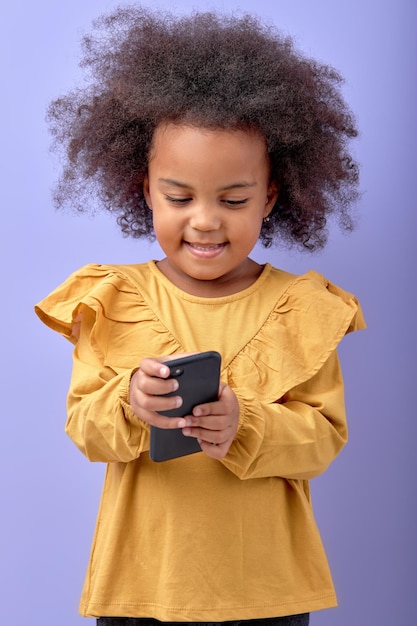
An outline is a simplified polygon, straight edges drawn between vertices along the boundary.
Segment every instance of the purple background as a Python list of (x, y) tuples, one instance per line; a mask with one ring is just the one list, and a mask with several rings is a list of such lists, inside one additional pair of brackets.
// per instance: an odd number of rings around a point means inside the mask
[[(335, 229), (326, 252), (310, 256), (284, 250), (256, 250), (253, 257), (299, 273), (313, 267), (360, 297), (370, 329), (346, 338), (341, 350), (345, 374), (351, 438), (348, 446), (326, 474), (312, 482), (316, 513), (327, 549), (339, 595), (340, 608), (313, 615), (312, 625), (330, 626), (415, 624), (412, 614), (416, 581), (415, 457), (416, 415), (411, 401), (415, 370), (415, 243), (416, 179), (415, 140), (415, 50), (416, 3), (412, 0), (352, 0), (346, 3), (329, 0), (248, 0), (214, 2), (176, 0), (173, 9), (208, 8), (255, 10), (295, 37), (299, 47), (308, 54), (337, 67), (346, 78), (345, 94), (358, 117), (361, 136), (354, 149), (362, 167), (362, 198), (359, 227), (352, 236), (343, 236)], [(77, 606), (91, 542), (104, 467), (87, 462), (64, 434), (65, 398), (71, 366), (71, 345), (38, 323), (31, 307), (77, 267), (88, 262), (136, 262), (159, 257), (158, 247), (123, 239), (108, 216), (92, 218), (55, 213), (49, 193), (59, 167), (48, 151), (49, 139), (44, 121), (45, 106), (53, 98), (73, 86), (78, 79), (79, 38), (93, 18), (115, 5), (102, 0), (12, 1), (2, 8), (0, 47), (1, 79), (1, 118), (2, 306), (1, 485), (1, 583), (0, 622), (8, 626), (71, 626), (94, 623), (77, 616)]]

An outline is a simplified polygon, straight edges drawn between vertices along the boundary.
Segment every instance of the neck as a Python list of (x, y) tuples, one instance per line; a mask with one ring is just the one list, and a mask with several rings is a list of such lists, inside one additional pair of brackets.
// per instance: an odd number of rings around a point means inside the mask
[(263, 267), (249, 258), (238, 268), (229, 274), (221, 276), (217, 279), (207, 280), (196, 279), (182, 272), (172, 265), (167, 258), (157, 262), (157, 267), (176, 287), (189, 294), (197, 297), (208, 298), (222, 297), (240, 292), (249, 287), (257, 280), (263, 269)]

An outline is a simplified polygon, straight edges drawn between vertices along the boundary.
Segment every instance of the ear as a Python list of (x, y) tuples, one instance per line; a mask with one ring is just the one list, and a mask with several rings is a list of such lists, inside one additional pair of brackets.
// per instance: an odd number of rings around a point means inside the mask
[(277, 200), (279, 193), (280, 187), (276, 181), (271, 181), (268, 187), (266, 202), (263, 217), (265, 218), (269, 215), (273, 208)]
[(149, 185), (149, 178), (147, 174), (144, 179), (143, 186), (143, 192), (147, 205), (150, 210), (152, 210), (152, 206), (150, 194)]

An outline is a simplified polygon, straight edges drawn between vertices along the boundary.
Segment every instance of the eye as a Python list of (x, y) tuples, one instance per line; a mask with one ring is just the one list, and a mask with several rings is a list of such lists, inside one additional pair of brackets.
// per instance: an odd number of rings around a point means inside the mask
[(246, 199), (236, 200), (231, 200), (225, 199), (221, 201), (228, 206), (233, 207), (237, 207), (245, 204), (248, 202), (248, 198), (244, 198)]
[(190, 198), (176, 198), (166, 195), (165, 194), (165, 199), (169, 202), (175, 204), (179, 204), (181, 205), (186, 203), (190, 201), (192, 199)]

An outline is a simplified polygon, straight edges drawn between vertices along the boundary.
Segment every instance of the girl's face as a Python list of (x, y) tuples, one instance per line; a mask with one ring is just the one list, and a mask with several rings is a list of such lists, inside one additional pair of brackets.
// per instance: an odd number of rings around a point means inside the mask
[(248, 287), (259, 275), (261, 268), (247, 257), (258, 240), (263, 218), (269, 214), (277, 198), (277, 187), (269, 184), (270, 169), (265, 144), (257, 134), (243, 131), (214, 130), (183, 125), (165, 124), (158, 127), (155, 133), (144, 190), (148, 205), (153, 212), (153, 220), (156, 237), (166, 256), (157, 266), (177, 286), (188, 293), (205, 297), (212, 297), (231, 294)]

